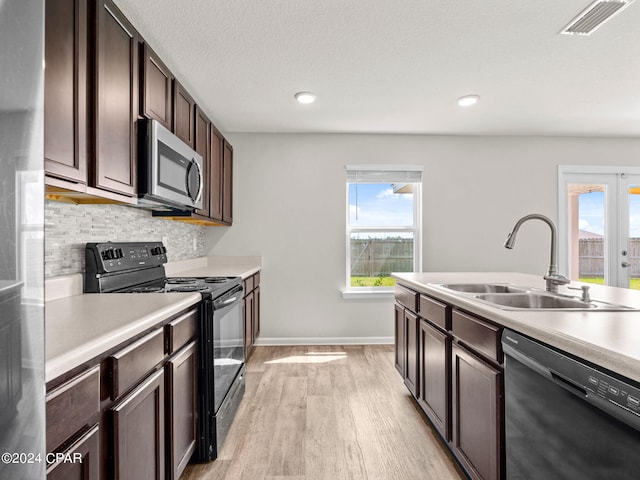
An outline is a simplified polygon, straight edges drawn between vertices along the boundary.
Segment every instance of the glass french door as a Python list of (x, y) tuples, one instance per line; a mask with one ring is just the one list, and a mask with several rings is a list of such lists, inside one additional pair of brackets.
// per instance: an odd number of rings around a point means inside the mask
[(592, 167), (579, 171), (560, 171), (560, 260), (560, 264), (572, 280), (629, 288), (640, 289), (640, 170), (629, 173), (607, 169), (600, 171)]

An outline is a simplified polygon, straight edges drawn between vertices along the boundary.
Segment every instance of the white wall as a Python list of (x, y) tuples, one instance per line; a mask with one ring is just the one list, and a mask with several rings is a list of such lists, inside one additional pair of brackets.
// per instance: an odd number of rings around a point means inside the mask
[(392, 300), (343, 300), (339, 292), (345, 287), (345, 164), (418, 164), (424, 166), (423, 197), (423, 271), (518, 271), (543, 275), (549, 263), (549, 228), (541, 222), (530, 222), (521, 229), (515, 251), (502, 248), (505, 237), (519, 217), (529, 213), (541, 213), (557, 220), (557, 165), (562, 164), (636, 166), (640, 164), (640, 139), (601, 139), (546, 137), (485, 137), (330, 134), (229, 134), (229, 138), (234, 147), (234, 222), (231, 228), (207, 228), (207, 246), (211, 255), (263, 255), (262, 296), (262, 342), (293, 343), (319, 339), (338, 342), (390, 340), (393, 335)]

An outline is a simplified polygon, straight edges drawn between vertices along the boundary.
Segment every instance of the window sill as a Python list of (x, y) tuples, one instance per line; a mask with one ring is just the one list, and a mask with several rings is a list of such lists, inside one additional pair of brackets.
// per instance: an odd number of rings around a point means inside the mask
[(343, 299), (348, 300), (375, 299), (394, 299), (394, 290), (364, 290), (360, 291), (356, 290), (345, 290), (341, 292)]

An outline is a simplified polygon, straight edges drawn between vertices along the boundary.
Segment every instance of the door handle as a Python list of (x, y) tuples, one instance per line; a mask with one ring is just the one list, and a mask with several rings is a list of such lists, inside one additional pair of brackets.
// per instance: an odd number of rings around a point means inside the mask
[(621, 267), (625, 268), (629, 268), (631, 265), (631, 263), (624, 261), (621, 263)]

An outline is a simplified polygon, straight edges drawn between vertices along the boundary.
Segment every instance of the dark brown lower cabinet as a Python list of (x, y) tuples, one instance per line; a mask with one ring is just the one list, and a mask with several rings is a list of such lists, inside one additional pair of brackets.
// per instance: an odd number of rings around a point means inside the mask
[(244, 318), (244, 343), (246, 360), (250, 357), (253, 351), (257, 339), (260, 333), (260, 271), (244, 280), (244, 296), (243, 300)]
[(130, 479), (135, 480), (163, 480), (165, 476), (165, 405), (164, 374), (163, 370), (159, 370), (152, 374), (136, 388), (111, 408), (113, 419), (114, 442), (113, 446), (114, 478), (118, 480)]
[(196, 342), (192, 342), (169, 359), (165, 367), (167, 376), (167, 426), (168, 430), (167, 453), (167, 480), (176, 480), (180, 477), (196, 448), (197, 434), (197, 369)]
[(503, 373), (501, 369), (490, 364), (454, 341), (452, 348), (452, 436), (451, 446), (453, 451), (472, 479), (497, 480), (504, 477), (502, 428), (504, 415), (503, 410)]
[(0, 298), (0, 305), (2, 312), (0, 319), (0, 365), (6, 374), (0, 380), (0, 427), (11, 420), (15, 418), (18, 405), (22, 397), (22, 356), (21, 339), (20, 292), (18, 288), (5, 298)]
[(419, 375), (417, 400), (422, 409), (445, 440), (450, 441), (450, 379), (451, 337), (421, 318), (419, 326)]
[(404, 380), (405, 384), (414, 397), (417, 396), (418, 380), (418, 326), (419, 324), (417, 315), (405, 308), (404, 314), (405, 322), (406, 359), (405, 378)]
[(396, 369), (404, 379), (405, 376), (406, 362), (406, 351), (405, 328), (404, 309), (400, 304), (396, 303), (394, 313), (394, 323), (395, 333), (394, 337), (395, 341), (395, 356), (394, 361)]
[(81, 437), (65, 451), (61, 452), (61, 456), (59, 461), (48, 466), (47, 471), (47, 480), (99, 480), (100, 463), (99, 458), (100, 453), (99, 444), (99, 425), (95, 425), (94, 427)]
[(245, 354), (247, 359), (249, 358), (254, 348), (253, 339), (253, 330), (254, 296), (254, 292), (252, 291), (245, 295), (243, 300), (244, 316), (244, 338)]

